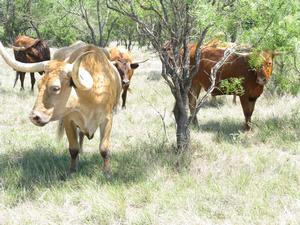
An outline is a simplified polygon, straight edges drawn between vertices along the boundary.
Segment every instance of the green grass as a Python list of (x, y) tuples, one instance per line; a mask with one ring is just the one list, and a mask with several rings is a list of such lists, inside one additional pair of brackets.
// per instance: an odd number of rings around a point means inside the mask
[[(262, 96), (258, 100), (253, 117), (253, 130), (247, 133), (243, 132), (244, 119), (240, 104), (234, 105), (231, 97), (225, 97), (216, 104), (207, 104), (198, 115), (200, 129), (191, 129), (191, 151), (186, 155), (176, 155), (173, 151), (175, 140), (175, 128), (172, 113), (173, 99), (167, 86), (162, 80), (147, 80), (152, 61), (141, 67), (133, 77), (126, 110), (119, 110), (114, 119), (111, 141), (111, 163), (113, 176), (109, 179), (102, 173), (102, 160), (98, 150), (99, 140), (99, 133), (90, 141), (86, 140), (78, 165), (78, 173), (69, 176), (68, 170), (70, 157), (67, 148), (66, 136), (61, 142), (56, 142), (56, 123), (52, 123), (42, 128), (32, 125), (27, 116), (33, 106), (37, 90), (32, 94), (29, 90), (29, 75), (26, 76), (26, 91), (20, 93), (18, 88), (12, 89), (14, 74), (0, 59), (0, 224), (232, 224), (271, 224), (300, 224), (300, 112), (300, 97), (284, 96), (280, 98)], [(166, 127), (166, 134), (163, 129), (163, 121)]]

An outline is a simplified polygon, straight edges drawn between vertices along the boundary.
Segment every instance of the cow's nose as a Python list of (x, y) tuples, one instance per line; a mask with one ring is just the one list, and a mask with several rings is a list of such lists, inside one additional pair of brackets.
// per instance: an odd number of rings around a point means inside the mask
[(32, 120), (37, 121), (35, 122), (40, 122), (41, 121), (41, 117), (38, 115), (34, 115), (32, 118)]
[(41, 114), (40, 113), (36, 111), (32, 111), (29, 116), (30, 120), (36, 122), (40, 122), (41, 120)]
[(267, 79), (264, 77), (261, 77), (257, 78), (257, 83), (261, 85), (263, 85), (267, 83)]
[(124, 86), (129, 85), (129, 81), (130, 82), (127, 78), (126, 81), (124, 78), (123, 83), (123, 85), (126, 85)]
[(46, 123), (43, 118), (44, 118), (40, 112), (36, 111), (32, 111), (29, 116), (29, 118), (33, 124), (34, 123), (35, 125), (42, 126), (46, 124)]

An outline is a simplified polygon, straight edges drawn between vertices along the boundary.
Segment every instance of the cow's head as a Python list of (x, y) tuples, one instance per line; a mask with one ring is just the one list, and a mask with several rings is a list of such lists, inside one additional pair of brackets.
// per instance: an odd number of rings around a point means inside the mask
[[(257, 68), (253, 69), (256, 73), (257, 77), (256, 78), (256, 83), (263, 86), (264, 85), (268, 82), (272, 74), (273, 66), (273, 60), (275, 55), (277, 55), (278, 54), (272, 51), (264, 51), (254, 57), (258, 57), (259, 65)], [(247, 60), (249, 60), (251, 53), (236, 53), (238, 52), (234, 53), (240, 56), (245, 57), (246, 57)]]
[(261, 53), (260, 57), (262, 57), (262, 63), (261, 68), (257, 71), (257, 75), (256, 82), (257, 83), (260, 85), (265, 85), (269, 80), (272, 74), (273, 66), (273, 59), (275, 55), (276, 54), (270, 51), (265, 51)]
[(71, 88), (73, 84), (79, 91), (87, 91), (91, 89), (93, 85), (93, 80), (90, 73), (80, 65), (83, 58), (89, 54), (93, 54), (93, 52), (86, 52), (79, 56), (72, 64), (53, 60), (36, 63), (22, 63), (17, 61), (8, 54), (0, 41), (0, 53), (6, 62), (15, 70), (25, 72), (36, 72), (45, 71), (45, 75), (41, 79), (38, 84), (39, 92), (34, 106), (29, 116), (30, 120), (37, 126), (43, 126), (49, 122), (60, 119), (66, 114), (72, 105), (72, 98), (70, 98)]
[(93, 85), (93, 80), (91, 74), (87, 70), (80, 66), (81, 61), (84, 56), (91, 52), (87, 52), (77, 58), (75, 62), (71, 64), (65, 62), (55, 61), (50, 61), (47, 66), (45, 72), (45, 76), (41, 78), (38, 85), (39, 89), (39, 93), (36, 100), (35, 104), (29, 116), (31, 122), (38, 126), (43, 126), (51, 121), (59, 120), (72, 110), (74, 101), (70, 96), (72, 86), (82, 91), (87, 91), (91, 89)]
[(139, 67), (139, 63), (133, 63), (128, 60), (122, 58), (115, 61), (114, 60), (114, 64), (118, 71), (121, 77), (122, 81), (122, 86), (129, 86), (130, 80), (133, 74), (135, 69)]

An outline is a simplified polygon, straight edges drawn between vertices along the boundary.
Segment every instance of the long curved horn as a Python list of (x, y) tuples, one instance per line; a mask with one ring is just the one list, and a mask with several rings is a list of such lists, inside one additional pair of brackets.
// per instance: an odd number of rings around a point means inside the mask
[(273, 56), (275, 56), (284, 54), (288, 53), (285, 51), (281, 51), (276, 50), (272, 51)]
[(12, 48), (14, 49), (12, 50), (19, 51), (24, 51), (28, 49), (28, 47), (21, 46), (21, 47), (16, 46), (12, 45), (9, 46)]
[(88, 54), (93, 53), (92, 51), (89, 51), (82, 54), (78, 57), (77, 58), (73, 64), (72, 73), (72, 78), (74, 83), (76, 87), (82, 90), (88, 90), (92, 88), (93, 84), (93, 79), (90, 73), (82, 67), (80, 67), (81, 62), (84, 57)]
[(148, 59), (144, 60), (135, 62), (132, 62), (132, 64), (140, 64), (145, 62), (149, 60), (150, 59)]
[(49, 61), (45, 61), (36, 63), (24, 63), (16, 61), (15, 59), (11, 57), (5, 49), (1, 41), (0, 42), (0, 54), (8, 65), (14, 69), (14, 70), (24, 72), (41, 72), (45, 70), (45, 66), (49, 63)]

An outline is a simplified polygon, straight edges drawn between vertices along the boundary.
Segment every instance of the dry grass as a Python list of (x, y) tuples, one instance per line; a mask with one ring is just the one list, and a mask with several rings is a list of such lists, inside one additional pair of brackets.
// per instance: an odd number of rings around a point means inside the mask
[[(161, 80), (151, 79), (159, 73), (160, 66), (156, 59), (152, 59), (141, 66), (133, 77), (126, 110), (121, 110), (115, 115), (111, 143), (113, 177), (109, 180), (104, 177), (101, 170), (102, 162), (98, 151), (99, 133), (93, 140), (85, 142), (84, 152), (80, 158), (78, 174), (71, 176), (67, 175), (69, 159), (66, 138), (60, 144), (55, 141), (56, 122), (42, 128), (32, 125), (28, 118), (37, 90), (34, 94), (30, 93), (29, 75), (26, 76), (26, 91), (20, 93), (18, 88), (13, 89), (14, 72), (0, 59), (0, 220), (0, 224), (248, 224), (300, 224), (300, 193), (299, 189), (300, 163), (300, 97), (285, 96), (280, 99), (266, 95), (259, 99), (253, 116), (254, 128), (252, 132), (243, 133), (242, 129), (244, 121), (240, 104), (233, 105), (230, 97), (223, 97), (220, 103), (213, 107), (208, 106), (202, 109), (199, 114), (200, 130), (192, 129), (192, 152), (188, 159), (182, 163), (181, 168), (177, 168), (177, 156), (171, 151), (175, 138), (174, 120), (171, 113), (174, 101), (166, 84)], [(166, 139), (160, 115), (163, 115), (167, 130)]]

